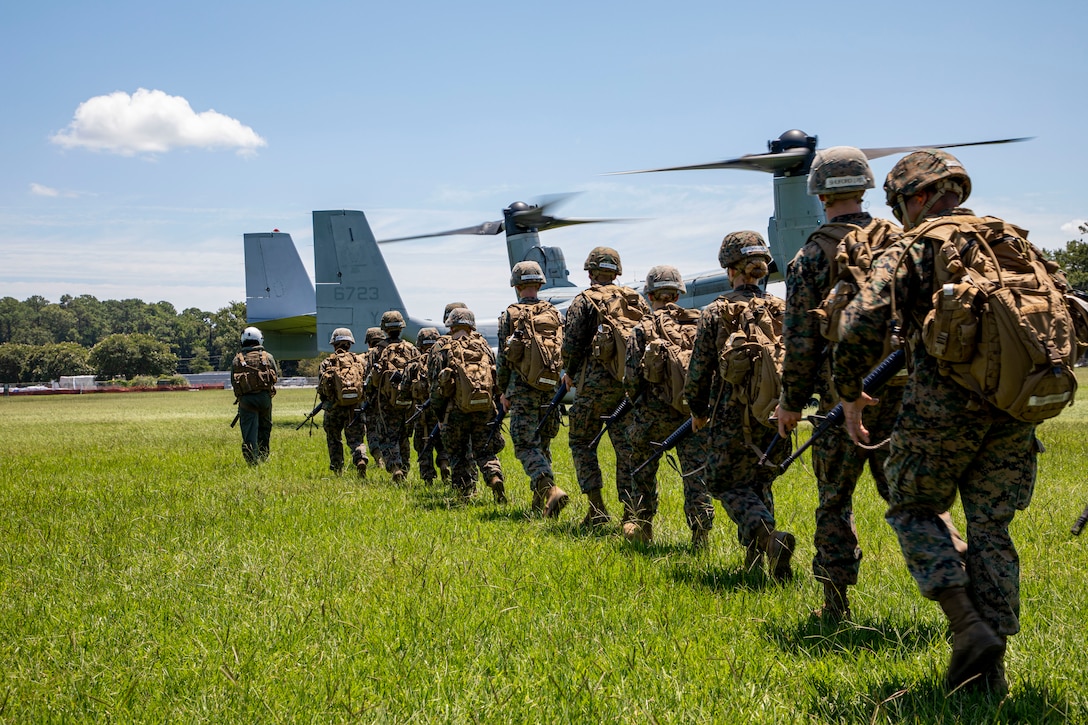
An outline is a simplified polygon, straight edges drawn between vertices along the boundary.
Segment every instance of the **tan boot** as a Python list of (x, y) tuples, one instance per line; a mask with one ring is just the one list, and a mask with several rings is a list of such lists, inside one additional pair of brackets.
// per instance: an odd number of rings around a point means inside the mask
[(691, 541), (693, 552), (699, 552), (707, 550), (709, 546), (709, 529), (697, 528), (692, 530)]
[(398, 485), (403, 484), (406, 480), (406, 473), (400, 468), (394, 468), (392, 472), (392, 479), (393, 483)]
[(954, 690), (975, 678), (982, 678), (1002, 660), (1006, 643), (980, 617), (965, 588), (960, 586), (946, 589), (939, 594), (938, 601), (950, 624), (953, 635), (953, 647), (946, 682), (948, 689)]
[(501, 476), (496, 474), (486, 483), (493, 493), (495, 503), (500, 504), (504, 504), (508, 502), (505, 494), (504, 482)]
[(793, 534), (777, 530), (768, 530), (764, 527), (761, 531), (758, 539), (759, 547), (767, 557), (768, 570), (772, 577), (778, 581), (785, 581), (792, 577), (791, 559), (797, 542)]
[(590, 528), (602, 526), (608, 523), (610, 517), (604, 503), (601, 490), (597, 489), (587, 494), (589, 505), (588, 511), (582, 522), (583, 527)]
[(546, 500), (543, 511), (544, 518), (558, 518), (562, 510), (567, 504), (569, 500), (568, 494), (559, 487), (553, 485), (545, 492)]
[(367, 461), (361, 460), (356, 466), (357, 475), (360, 480), (365, 480), (367, 476), (367, 472), (368, 466)]
[(851, 616), (847, 591), (847, 585), (837, 585), (829, 581), (824, 581), (823, 585), (824, 595), (824, 606), (814, 613), (829, 624), (836, 624), (847, 619)]
[(532, 490), (531, 511), (534, 514), (542, 514), (544, 509), (546, 497), (545, 490), (539, 487)]

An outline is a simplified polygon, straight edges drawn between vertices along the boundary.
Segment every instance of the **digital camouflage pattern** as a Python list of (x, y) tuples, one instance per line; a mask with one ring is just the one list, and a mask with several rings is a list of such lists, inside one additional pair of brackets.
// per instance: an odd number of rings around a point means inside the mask
[[(566, 314), (562, 352), (564, 367), (576, 384), (576, 397), (570, 411), (568, 439), (579, 486), (583, 494), (603, 488), (603, 478), (595, 449), (590, 447), (590, 443), (602, 427), (601, 417), (610, 415), (623, 399), (625, 394), (623, 383), (615, 379), (602, 363), (592, 357), (592, 341), (600, 323), (597, 309), (583, 291), (573, 299)], [(627, 508), (633, 505), (635, 497), (630, 474), (635, 464), (626, 435), (620, 425), (609, 430), (608, 435), (616, 454), (615, 481), (620, 502)], [(644, 299), (628, 288), (621, 287), (622, 292), (635, 294), (644, 316), (651, 312)], [(606, 289), (615, 285), (594, 285), (594, 289)]]
[[(882, 342), (890, 320), (892, 290), (904, 315), (903, 326), (909, 345), (910, 374), (885, 467), (888, 478), (890, 505), (885, 517), (896, 533), (908, 567), (922, 594), (933, 600), (950, 587), (965, 586), (981, 617), (997, 633), (1008, 637), (1019, 630), (1019, 559), (1008, 529), (1016, 511), (1028, 507), (1035, 483), (1037, 449), (1034, 424), (1019, 422), (992, 407), (938, 372), (936, 360), (928, 355), (919, 338), (922, 320), (932, 306), (937, 241), (908, 235), (879, 258), (869, 283), (845, 311), (843, 338), (834, 352), (834, 381), (842, 400), (857, 400), (872, 348)], [(951, 507), (958, 494), (967, 520), (966, 568), (940, 515)], [(953, 209), (948, 215), (972, 215), (967, 209)]]
[[(719, 362), (720, 346), (724, 344), (732, 330), (724, 330), (722, 308), (729, 304), (767, 295), (756, 285), (743, 285), (724, 294), (704, 309), (700, 318), (684, 392), (694, 417), (708, 417), (706, 451), (705, 476), (710, 494), (721, 501), (729, 517), (738, 527), (738, 537), (743, 545), (753, 541), (763, 526), (775, 530), (772, 484), (777, 474), (777, 467), (758, 464), (759, 457), (745, 441), (745, 411), (741, 406), (730, 403), (731, 386), (719, 377)], [(769, 427), (757, 425), (751, 427), (752, 443), (762, 450), (766, 450), (775, 434)], [(772, 452), (771, 461), (782, 460), (789, 452), (789, 441), (780, 441)]]
[[(883, 463), (887, 456), (887, 447), (869, 450), (856, 446), (841, 426), (832, 429), (814, 444), (812, 457), (818, 492), (813, 572), (818, 579), (829, 581), (838, 587), (856, 585), (862, 554), (854, 521), (852, 501), (858, 480), (867, 461), (881, 497), (887, 501), (887, 483)], [(781, 406), (786, 410), (800, 412), (814, 394), (819, 396), (818, 414), (827, 414), (838, 401), (831, 379), (831, 345), (821, 334), (819, 318), (813, 313), (837, 282), (835, 270), (817, 239), (818, 228), (788, 265), (786, 307), (783, 331), (785, 350), (782, 374)], [(899, 377), (879, 394), (880, 403), (864, 411), (864, 420), (874, 443), (889, 438), (898, 412), (904, 378)], [(860, 212), (832, 218), (831, 223), (856, 225), (860, 229), (870, 229), (879, 224), (890, 224)], [(887, 242), (881, 249), (899, 240), (902, 234), (896, 225), (894, 233), (873, 237)]]
[[(645, 379), (641, 364), (647, 345), (659, 335), (653, 320), (662, 316), (685, 319), (693, 312), (670, 303), (663, 308), (654, 311), (633, 329), (626, 352), (624, 384), (628, 397), (636, 403), (625, 421), (627, 435), (636, 468), (653, 455), (655, 442), (661, 442), (683, 424), (690, 417), (677, 410), (656, 391), (663, 383), (654, 384)], [(684, 438), (675, 449), (683, 482), (685, 519), (692, 530), (710, 531), (714, 517), (713, 501), (701, 471), (705, 455), (706, 429)], [(659, 493), (657, 475), (662, 459), (658, 459), (632, 476), (635, 516), (640, 521), (652, 521), (658, 510)]]
[(866, 156), (860, 149), (847, 146), (837, 146), (817, 151), (809, 172), (807, 183), (807, 193), (812, 196), (821, 195), (833, 195), (854, 192), (862, 192), (875, 187), (875, 180)]
[(414, 409), (409, 395), (392, 403), (379, 393), (376, 370), (380, 368), (382, 361), (400, 357), (405, 358), (409, 363), (419, 357), (418, 350), (410, 343), (395, 335), (377, 343), (372, 356), (367, 394), (370, 401), (366, 424), (376, 426), (378, 448), (385, 470), (392, 474), (406, 474), (410, 465), (410, 432), (405, 422)]
[(365, 369), (366, 356), (358, 355), (345, 348), (337, 350), (329, 357), (322, 361), (319, 370), (319, 383), (317, 392), (321, 401), (325, 403), (323, 423), (330, 463), (329, 469), (338, 473), (344, 468), (344, 441), (351, 452), (352, 463), (361, 475), (365, 475), (369, 460), (365, 443), (366, 432), (365, 417), (357, 408), (336, 405), (336, 395), (325, 374), (326, 370), (336, 365), (336, 357), (349, 357)]
[[(512, 305), (500, 315), (498, 326), (498, 353), (496, 367), (497, 386), (510, 402), (510, 408), (508, 412), (509, 430), (515, 453), (530, 481), (530, 487), (533, 492), (544, 493), (554, 482), (550, 444), (560, 428), (560, 416), (553, 413), (541, 428), (539, 435), (535, 431), (544, 409), (554, 395), (554, 390), (540, 390), (528, 384), (507, 361), (508, 340), (514, 331), (512, 308), (533, 306), (539, 303), (537, 299), (521, 298), (516, 305)], [(519, 274), (533, 273), (533, 268), (528, 266), (522, 270), (515, 266), (514, 273), (519, 280)], [(533, 264), (538, 272), (540, 267), (534, 263), (518, 263), (524, 265)]]

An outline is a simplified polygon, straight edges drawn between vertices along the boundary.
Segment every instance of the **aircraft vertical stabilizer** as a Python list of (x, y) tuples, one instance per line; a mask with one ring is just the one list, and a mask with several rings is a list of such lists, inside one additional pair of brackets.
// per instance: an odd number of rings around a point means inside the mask
[(244, 235), (244, 251), (246, 282), (246, 322), (260, 327), (265, 336), (265, 347), (279, 359), (301, 359), (315, 356), (317, 352), (315, 332), (315, 291), (289, 233), (272, 232), (268, 233), (248, 233)]

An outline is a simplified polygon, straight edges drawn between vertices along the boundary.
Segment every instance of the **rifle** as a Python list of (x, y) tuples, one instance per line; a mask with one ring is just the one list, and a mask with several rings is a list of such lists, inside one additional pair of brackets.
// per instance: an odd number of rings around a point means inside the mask
[(506, 411), (500, 402), (497, 406), (498, 411), (496, 415), (487, 425), (490, 429), (489, 435), (485, 443), (485, 447), (490, 446), (497, 432), (502, 432), (502, 425), (506, 415)]
[(234, 428), (238, 422), (239, 421), (240, 413), (236, 413), (230, 425), (231, 428)]
[[(609, 431), (611, 426), (615, 424), (634, 408), (634, 404), (626, 395), (610, 415), (601, 418), (604, 423), (603, 427), (589, 444), (589, 448), (592, 450), (596, 449), (604, 434)], [(641, 401), (641, 395), (636, 399)]]
[[(863, 381), (863, 391), (871, 395), (882, 387), (903, 368), (906, 362), (906, 356), (904, 350), (900, 349), (894, 351), (875, 368)], [(839, 403), (820, 420), (817, 416), (811, 416), (810, 420), (819, 422), (806, 442), (779, 464), (780, 471), (784, 473), (792, 463), (820, 437), (833, 427), (842, 423), (845, 417), (842, 404)]]
[(323, 409), (325, 405), (324, 401), (320, 401), (296, 428), (296, 430), (299, 430), (308, 423), (311, 422), (314, 417), (319, 412)]
[(437, 421), (424, 441), (422, 448), (418, 455), (428, 454), (432, 448), (438, 446), (440, 451), (441, 449), (440, 429), (441, 423)]
[(561, 406), (562, 401), (568, 391), (568, 385), (564, 382), (560, 384), (555, 394), (547, 406), (544, 406), (544, 410), (534, 430), (533, 435), (534, 438), (538, 436), (544, 424), (555, 410), (560, 408), (560, 417), (563, 413)]
[(347, 425), (348, 429), (354, 425), (360, 416), (364, 415), (368, 408), (371, 402), (369, 399), (364, 401), (361, 405), (353, 410), (353, 415), (349, 420)]
[(1071, 533), (1075, 536), (1079, 536), (1084, 527), (1088, 521), (1088, 507), (1086, 507), (1071, 529)]
[(649, 458), (632, 471), (632, 476), (636, 475), (647, 466), (661, 458), (665, 453), (674, 448), (683, 440), (693, 433), (692, 420), (690, 417), (682, 424), (662, 442), (653, 444), (656, 450)]
[(405, 425), (410, 427), (415, 423), (432, 404), (432, 399), (429, 398), (421, 404), (416, 406), (415, 412), (405, 421)]

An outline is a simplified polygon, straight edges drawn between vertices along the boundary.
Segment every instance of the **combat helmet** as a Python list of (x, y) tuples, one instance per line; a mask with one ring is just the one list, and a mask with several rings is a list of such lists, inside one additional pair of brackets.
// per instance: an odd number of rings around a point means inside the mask
[(646, 276), (644, 292), (649, 295), (656, 291), (667, 290), (674, 290), (682, 294), (686, 294), (686, 286), (678, 269), (669, 265), (659, 265), (650, 269)]
[(540, 266), (536, 261), (529, 260), (519, 262), (512, 267), (510, 286), (515, 287), (522, 285), (538, 284), (542, 286), (546, 279)]
[(382, 330), (386, 332), (395, 329), (401, 329), (406, 326), (402, 314), (396, 310), (388, 310), (382, 314), (380, 325)]
[(373, 347), (383, 340), (387, 338), (387, 336), (383, 330), (379, 327), (369, 327), (365, 334), (365, 341), (368, 347)]
[(721, 267), (727, 269), (751, 257), (763, 257), (769, 265), (772, 259), (771, 253), (764, 239), (758, 232), (747, 230), (744, 231), (732, 232), (724, 236), (720, 248), (718, 258)]
[(474, 313), (466, 307), (460, 307), (452, 310), (447, 319), (447, 326), (451, 328), (460, 325), (471, 327), (472, 329), (476, 329), (476, 323)]
[(263, 345), (263, 333), (259, 328), (250, 326), (245, 328), (241, 334), (241, 344), (243, 345), (250, 344)]
[(346, 328), (335, 328), (331, 334), (330, 341), (330, 345), (334, 345), (339, 342), (346, 342), (354, 344), (355, 340), (350, 329)]
[(464, 302), (451, 302), (446, 305), (444, 310), (443, 317), (443, 323), (449, 328), (448, 319), (451, 311), (454, 309), (468, 307)]
[[(971, 181), (964, 167), (956, 157), (946, 151), (935, 149), (925, 149), (908, 154), (898, 161), (888, 174), (884, 183), (887, 204), (899, 220), (909, 229), (926, 216), (929, 210), (944, 193), (951, 191), (959, 195), (959, 204), (963, 203), (971, 194)], [(928, 188), (936, 192), (916, 220), (906, 219), (906, 199)]]
[(420, 330), (417, 336), (416, 345), (419, 349), (424, 349), (434, 344), (440, 336), (440, 333), (437, 328), (431, 327), (427, 327)]
[(619, 254), (616, 250), (608, 247), (598, 246), (593, 249), (589, 254), (584, 265), (585, 271), (598, 271), (612, 274), (618, 276), (622, 274), (622, 267)]
[(847, 146), (836, 146), (817, 151), (810, 170), (807, 183), (808, 194), (812, 196), (836, 194), (851, 192), (862, 192), (875, 187), (874, 177), (865, 154), (858, 148)]

